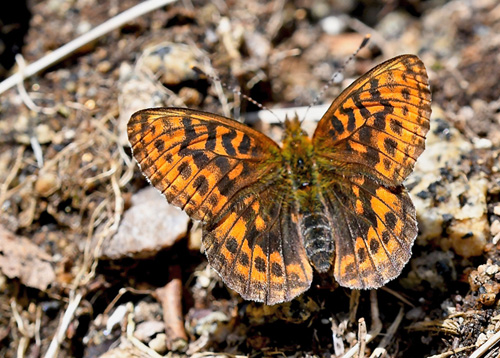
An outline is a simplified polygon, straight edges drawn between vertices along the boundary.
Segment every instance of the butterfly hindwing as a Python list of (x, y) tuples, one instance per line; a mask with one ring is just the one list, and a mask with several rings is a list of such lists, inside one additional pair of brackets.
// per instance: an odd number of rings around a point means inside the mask
[(327, 158), (332, 164), (342, 168), (345, 175), (365, 174), (387, 185), (399, 185), (410, 173), (416, 160), (424, 149), (426, 134), (429, 128), (430, 108), (431, 97), (425, 67), (418, 57), (411, 55), (402, 55), (389, 60), (377, 66), (354, 82), (334, 101), (318, 124), (313, 137), (313, 143), (319, 156)]
[(264, 189), (256, 190), (236, 202), (228, 209), (228, 213), (204, 228), (204, 240), (207, 256), (210, 264), (221, 276), (226, 284), (241, 294), (243, 298), (272, 304), (290, 300), (310, 287), (312, 279), (312, 270), (305, 252), (297, 225), (293, 220), (293, 216), (289, 207), (285, 188), (281, 185), (281, 191), (276, 189), (280, 182), (271, 182)]
[(336, 280), (342, 286), (360, 289), (377, 288), (399, 275), (403, 267), (410, 258), (412, 245), (417, 234), (417, 223), (415, 217), (415, 209), (404, 186), (386, 187), (366, 177), (353, 177), (341, 182), (332, 182), (325, 194), (330, 210), (334, 215), (335, 226), (333, 232), (335, 247), (334, 275)]

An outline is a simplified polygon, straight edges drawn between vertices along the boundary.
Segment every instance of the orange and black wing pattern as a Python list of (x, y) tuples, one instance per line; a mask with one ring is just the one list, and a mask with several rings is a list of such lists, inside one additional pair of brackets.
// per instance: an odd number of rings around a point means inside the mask
[(317, 154), (342, 169), (345, 175), (356, 175), (361, 173), (387, 185), (399, 185), (412, 172), (415, 161), (425, 148), (425, 136), (429, 128), (431, 98), (426, 70), (420, 59), (413, 55), (402, 55), (386, 61), (372, 69), (353, 83), (334, 101), (318, 124), (312, 140)]
[(243, 298), (271, 304), (289, 301), (309, 288), (312, 280), (313, 273), (306, 254), (294, 210), (289, 205), (289, 197), (283, 191), (283, 187), (279, 181), (274, 182), (270, 181), (267, 186), (257, 186), (240, 201), (233, 202), (226, 215), (221, 219), (206, 226), (203, 235), (208, 259), (211, 265), (221, 276), (227, 285), (240, 293)]
[(209, 113), (180, 108), (155, 108), (136, 112), (131, 118), (128, 125), (128, 134), (134, 156), (144, 174), (157, 189), (164, 194), (170, 203), (179, 207), (195, 219), (207, 222), (218, 216), (240, 191), (257, 182), (268, 173), (274, 170), (273, 153), (279, 153), (280, 149), (274, 141), (258, 132), (236, 121)]
[(378, 288), (399, 275), (402, 269), (410, 258), (412, 246), (418, 231), (414, 207), (404, 186), (386, 187), (367, 177), (349, 177), (337, 181), (331, 180), (328, 189), (324, 193), (329, 209), (333, 213), (335, 224), (332, 228), (335, 242), (335, 256), (333, 267), (335, 279), (341, 286), (359, 289)]
[(247, 299), (261, 301), (271, 304), (291, 299), (308, 288), (312, 279), (312, 271), (302, 246), (296, 226), (289, 216), (288, 196), (291, 190), (282, 179), (279, 146), (268, 137), (236, 121), (209, 113), (179, 108), (158, 108), (139, 111), (132, 116), (128, 125), (128, 134), (134, 156), (145, 175), (154, 186), (165, 195), (168, 201), (186, 211), (193, 218), (204, 222), (203, 241), (209, 262), (220, 274), (225, 282)]
[(377, 288), (397, 276), (410, 258), (412, 245), (418, 232), (414, 206), (402, 182), (411, 173), (415, 162), (424, 149), (431, 111), (430, 104), (431, 99), (426, 70), (422, 62), (414, 55), (403, 55), (380, 64), (352, 84), (335, 100), (319, 123), (314, 135), (313, 141), (325, 197), (333, 214), (335, 246), (334, 276), (342, 286), (354, 288)]

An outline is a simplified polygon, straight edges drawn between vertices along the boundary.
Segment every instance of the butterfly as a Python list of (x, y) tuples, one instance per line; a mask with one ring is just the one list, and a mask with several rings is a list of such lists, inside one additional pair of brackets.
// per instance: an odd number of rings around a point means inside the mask
[(420, 59), (413, 55), (401, 55), (380, 64), (355, 81), (336, 98), (319, 122), (311, 139), (302, 129), (298, 118), (286, 119), (281, 146), (265, 135), (237, 121), (214, 114), (183, 108), (156, 108), (141, 110), (132, 115), (128, 125), (128, 135), (133, 154), (145, 176), (172, 204), (181, 208), (192, 218), (203, 223), (203, 245), (209, 262), (227, 285), (246, 299), (272, 304), (291, 300), (310, 288), (314, 270), (323, 273), (332, 271), (336, 281), (342, 286), (357, 289), (378, 288), (398, 276), (411, 255), (411, 249), (418, 231), (415, 209), (403, 182), (411, 172), (417, 159), (424, 149), (431, 111), (431, 98), (426, 70)]

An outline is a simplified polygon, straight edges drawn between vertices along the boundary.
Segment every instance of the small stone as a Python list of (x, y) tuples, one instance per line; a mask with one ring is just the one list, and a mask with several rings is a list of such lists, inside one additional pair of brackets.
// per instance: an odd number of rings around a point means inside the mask
[(320, 25), (323, 31), (328, 34), (331, 35), (338, 35), (340, 34), (345, 30), (346, 26), (345, 21), (341, 18), (337, 16), (329, 16), (320, 21)]
[(473, 141), (473, 143), (476, 149), (488, 149), (492, 148), (493, 144), (492, 144), (491, 140), (490, 140), (486, 138), (474, 138)]
[(168, 42), (164, 42), (148, 48), (144, 51), (142, 59), (142, 64), (159, 77), (162, 83), (167, 86), (177, 85), (186, 80), (195, 80), (198, 76), (192, 68), (194, 66), (199, 66), (197, 55), (188, 45)]
[(38, 125), (35, 129), (35, 135), (37, 139), (40, 144), (46, 144), (51, 142), (54, 135), (54, 133), (50, 128), (49, 126), (45, 124), (40, 124), (42, 125)]
[(43, 197), (48, 197), (58, 190), (61, 186), (61, 182), (58, 176), (54, 173), (41, 171), (35, 183), (35, 189), (37, 193)]
[(179, 96), (188, 107), (197, 107), (201, 104), (202, 98), (201, 94), (196, 89), (188, 87), (183, 87), (179, 92)]
[(486, 342), (488, 338), (487, 338), (486, 334), (482, 333), (480, 333), (477, 339), (476, 343), (476, 347), (478, 347), (485, 343)]
[(162, 354), (166, 352), (167, 350), (167, 346), (166, 344), (167, 338), (166, 334), (162, 333), (160, 334), (159, 334), (148, 343), (149, 347), (158, 353)]
[(420, 306), (409, 310), (405, 315), (406, 319), (411, 320), (421, 320), (425, 317), (425, 313), (422, 307)]
[(486, 273), (490, 276), (491, 276), (495, 275), (498, 271), (498, 269), (499, 269), (497, 265), (489, 265), (486, 270)]
[(117, 233), (108, 241), (104, 243), (101, 256), (104, 258), (116, 259), (133, 256), (134, 257), (148, 257), (165, 248), (170, 247), (178, 240), (186, 235), (189, 218), (183, 211), (169, 204), (165, 198), (153, 187), (147, 187), (131, 197), (132, 205), (124, 214)]
[(136, 330), (134, 332), (134, 336), (141, 341), (146, 343), (150, 341), (152, 337), (156, 335), (165, 331), (165, 324), (160, 321), (153, 321), (149, 321), (141, 322), (136, 326)]
[(112, 67), (111, 63), (108, 61), (103, 61), (99, 63), (96, 68), (98, 72), (105, 73), (109, 72)]

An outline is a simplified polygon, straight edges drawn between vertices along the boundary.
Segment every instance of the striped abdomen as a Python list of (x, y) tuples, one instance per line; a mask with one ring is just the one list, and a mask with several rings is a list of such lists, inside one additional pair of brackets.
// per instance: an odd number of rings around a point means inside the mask
[(318, 272), (325, 272), (329, 270), (333, 258), (334, 246), (334, 241), (332, 235), (332, 229), (330, 226), (328, 218), (324, 213), (317, 212), (303, 214), (300, 226), (304, 242), (306, 253), (311, 263)]

